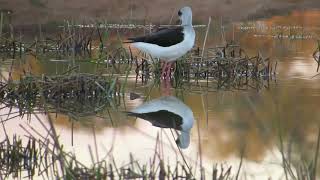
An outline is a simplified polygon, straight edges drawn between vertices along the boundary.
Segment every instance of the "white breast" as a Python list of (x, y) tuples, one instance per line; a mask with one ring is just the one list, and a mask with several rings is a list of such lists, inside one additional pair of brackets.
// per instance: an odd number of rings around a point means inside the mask
[(163, 47), (158, 45), (141, 42), (133, 43), (133, 46), (149, 54), (154, 58), (159, 58), (163, 60), (170, 61), (174, 61), (184, 55), (190, 50), (191, 50), (194, 45), (195, 39), (195, 34), (194, 29), (190, 26), (184, 26), (184, 31), (183, 29), (184, 35), (184, 40), (181, 42), (175, 45), (167, 47)]

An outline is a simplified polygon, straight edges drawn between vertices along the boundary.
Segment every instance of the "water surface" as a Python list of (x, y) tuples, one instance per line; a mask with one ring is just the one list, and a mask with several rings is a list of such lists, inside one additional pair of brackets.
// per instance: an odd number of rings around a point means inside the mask
[[(112, 122), (109, 115), (101, 116), (82, 117), (72, 125), (69, 117), (65, 114), (51, 114), (61, 142), (67, 150), (73, 151), (82, 162), (91, 163), (88, 146), (94, 147), (94, 132), (96, 136), (99, 158), (101, 159), (112, 155), (119, 164), (128, 162), (130, 153), (140, 162), (148, 162), (154, 154), (157, 136), (159, 135), (163, 149), (160, 154), (164, 159), (174, 163), (176, 159), (183, 161), (169, 129), (162, 130), (141, 119), (128, 118), (123, 111), (132, 109), (146, 101), (170, 94), (176, 96), (192, 109), (196, 121), (191, 133), (191, 143), (188, 149), (182, 151), (189, 164), (195, 167), (199, 162), (199, 144), (201, 148), (201, 154), (206, 173), (210, 174), (214, 163), (219, 163), (232, 166), (234, 175), (242, 157), (245, 160), (242, 165), (241, 178), (258, 179), (271, 177), (275, 179), (284, 178), (282, 162), (280, 137), (284, 143), (285, 153), (291, 157), (292, 162), (311, 161), (314, 155), (319, 127), (320, 112), (318, 110), (320, 99), (319, 87), (320, 76), (316, 76), (317, 65), (312, 56), (317, 46), (317, 40), (320, 29), (320, 11), (316, 10), (308, 11), (295, 11), (285, 16), (274, 16), (256, 21), (236, 22), (225, 26), (224, 38), (215, 30), (220, 23), (214, 23), (208, 37), (207, 47), (212, 47), (233, 40), (240, 43), (241, 47), (250, 55), (260, 54), (264, 57), (269, 57), (278, 63), (276, 77), (272, 79), (268, 88), (257, 89), (250, 89), (245, 91), (231, 90), (208, 90), (200, 87), (186, 87), (182, 89), (177, 89), (154, 84), (152, 80), (145, 84), (140, 82), (136, 83), (134, 71), (129, 77), (125, 97), (121, 98), (119, 106), (111, 111)], [(60, 73), (67, 69), (68, 63), (47, 61), (53, 57), (41, 57), (41, 59), (29, 55), (22, 57), (21, 61), (15, 63), (12, 77), (18, 79), (23, 73), (23, 69), (37, 75)], [(5, 123), (8, 134), (12, 135), (16, 133), (22, 136), (26, 133), (23, 129), (19, 128), (19, 123), (26, 127), (32, 126), (42, 132), (43, 128), (33, 116), (29, 122), (23, 118), (16, 118)], [(96, 72), (96, 64), (80, 62), (80, 72)], [(197, 32), (198, 47), (202, 45), (205, 30), (200, 28)], [(1, 73), (8, 78), (8, 67), (11, 61), (6, 59), (7, 66), (1, 66)], [(131, 91), (142, 96), (134, 100), (130, 100), (129, 95)], [(5, 114), (9, 109), (0, 109), (1, 114)], [(40, 115), (41, 119), (46, 119), (46, 115)], [(128, 34), (120, 34), (124, 39)]]

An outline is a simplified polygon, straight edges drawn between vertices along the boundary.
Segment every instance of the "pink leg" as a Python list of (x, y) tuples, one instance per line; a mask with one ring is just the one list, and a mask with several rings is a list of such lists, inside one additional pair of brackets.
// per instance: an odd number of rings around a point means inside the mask
[(167, 65), (166, 78), (166, 79), (170, 79), (171, 73), (172, 62), (168, 62)]
[(170, 96), (171, 94), (171, 84), (169, 80), (165, 79), (164, 79), (162, 80), (161, 81), (161, 94), (165, 96)]
[(167, 61), (164, 61), (161, 68), (162, 68), (161, 78), (163, 78), (166, 72), (167, 65)]

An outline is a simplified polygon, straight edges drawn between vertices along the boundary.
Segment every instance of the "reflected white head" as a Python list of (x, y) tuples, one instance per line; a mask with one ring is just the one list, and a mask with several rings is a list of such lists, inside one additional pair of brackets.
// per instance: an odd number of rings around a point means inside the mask
[(181, 24), (182, 26), (187, 25), (192, 25), (192, 11), (190, 7), (186, 6), (186, 7), (181, 8), (178, 13), (179, 19), (181, 20)]
[(185, 149), (188, 148), (188, 147), (190, 143), (190, 132), (181, 131), (181, 133), (178, 137), (176, 141), (176, 143), (181, 149)]

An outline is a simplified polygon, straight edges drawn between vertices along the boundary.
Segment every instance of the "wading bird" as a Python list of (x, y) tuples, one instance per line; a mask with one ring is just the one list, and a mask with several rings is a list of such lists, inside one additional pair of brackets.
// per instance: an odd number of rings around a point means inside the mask
[(161, 28), (156, 32), (150, 34), (146, 36), (135, 37), (133, 38), (128, 38), (128, 41), (125, 43), (131, 43), (135, 47), (146, 53), (150, 54), (153, 58), (157, 58), (161, 59), (165, 62), (162, 66), (162, 70), (161, 77), (168, 79), (171, 73), (171, 67), (174, 61), (175, 61), (179, 58), (184, 55), (190, 50), (191, 50), (194, 45), (195, 39), (195, 32), (192, 25), (192, 11), (190, 7), (184, 7), (178, 11), (178, 16), (181, 21), (181, 25), (177, 27), (171, 28)]

